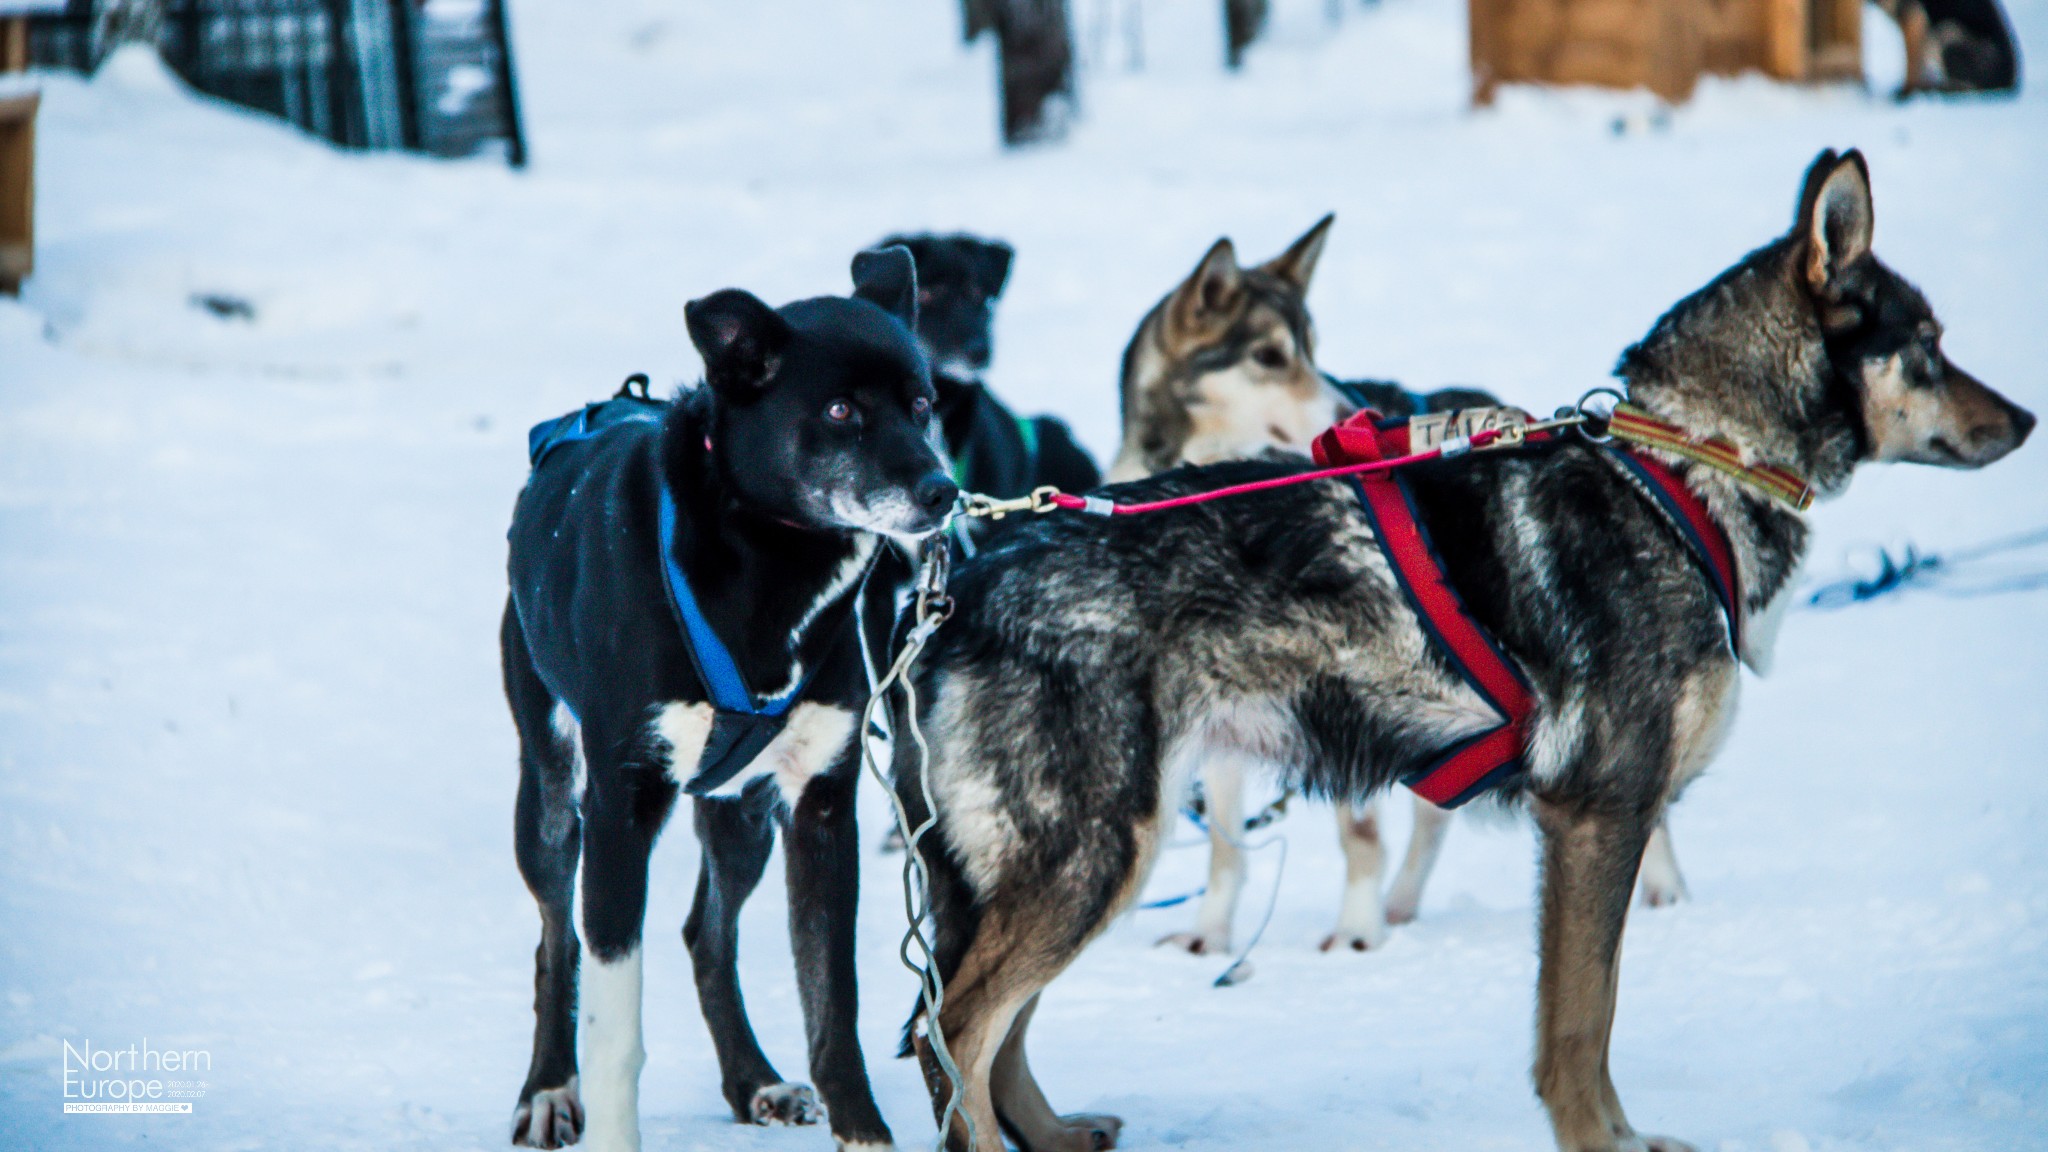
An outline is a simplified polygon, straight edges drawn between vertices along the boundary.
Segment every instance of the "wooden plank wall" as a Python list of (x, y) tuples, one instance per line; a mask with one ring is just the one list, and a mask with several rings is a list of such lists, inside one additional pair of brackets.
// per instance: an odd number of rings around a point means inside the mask
[(1759, 71), (1785, 81), (1861, 80), (1860, 0), (1469, 0), (1473, 101), (1485, 105), (1501, 83), (1584, 84), (1616, 88), (1646, 88), (1672, 103), (1688, 98), (1700, 75)]
[(33, 271), (34, 121), (40, 95), (30, 94), (0, 100), (0, 293), (17, 294), (21, 282)]

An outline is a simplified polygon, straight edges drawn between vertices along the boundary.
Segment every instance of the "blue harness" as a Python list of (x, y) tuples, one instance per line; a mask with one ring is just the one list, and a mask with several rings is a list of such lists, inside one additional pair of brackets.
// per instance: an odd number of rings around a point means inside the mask
[[(790, 708), (803, 694), (814, 668), (781, 694), (761, 699), (750, 690), (732, 654), (704, 614), (685, 573), (675, 558), (676, 506), (666, 483), (658, 483), (658, 533), (665, 588), (690, 658), (715, 707), (713, 725), (693, 776), (683, 785), (685, 792), (699, 796), (712, 793), (738, 775), (785, 728)], [(636, 376), (610, 400), (589, 404), (579, 410), (534, 426), (529, 433), (529, 464), (535, 471), (556, 448), (566, 444), (591, 439), (618, 428), (659, 425), (668, 406), (645, 395), (645, 377)], [(644, 390), (636, 395), (629, 388), (637, 380)]]

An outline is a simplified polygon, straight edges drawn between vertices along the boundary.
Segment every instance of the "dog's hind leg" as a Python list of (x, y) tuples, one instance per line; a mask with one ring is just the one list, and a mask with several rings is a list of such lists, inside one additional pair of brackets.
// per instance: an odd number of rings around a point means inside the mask
[(1174, 945), (1195, 954), (1229, 954), (1234, 916), (1247, 873), (1243, 845), (1243, 791), (1246, 765), (1243, 756), (1226, 748), (1212, 748), (1203, 759), (1201, 773), (1211, 851), (1207, 885), (1198, 907), (1194, 931), (1169, 934), (1157, 943)]
[(1688, 1145), (1667, 1138), (1640, 1138), (1628, 1123), (1608, 1073), (1608, 1051), (1617, 991), (1620, 943), (1636, 872), (1654, 819), (1643, 813), (1585, 808), (1578, 811), (1540, 800), (1534, 806), (1543, 839), (1537, 1053), (1534, 1072), (1537, 1090), (1549, 1113), (1559, 1149), (1570, 1152), (1688, 1152)]
[(1651, 834), (1644, 853), (1639, 881), (1642, 902), (1649, 907), (1662, 907), (1680, 902), (1689, 896), (1670, 834), (1667, 820), (1660, 820)]
[(698, 799), (694, 805), (694, 825), (702, 851), (697, 890), (682, 935), (692, 960), (700, 1005), (719, 1060), (723, 1093), (737, 1120), (743, 1123), (812, 1123), (818, 1120), (816, 1098), (808, 1087), (785, 1083), (761, 1050), (746, 1013), (737, 971), (738, 917), (743, 904), (761, 880), (773, 846), (775, 828), (773, 792), (762, 782), (754, 785), (738, 799)]
[[(948, 1152), (1004, 1152), (1003, 1133), (995, 1106), (992, 1080), (994, 1064), (1019, 1010), (1043, 987), (1051, 975), (1038, 976), (1023, 955), (1029, 945), (1012, 934), (998, 916), (985, 914), (961, 968), (947, 984), (940, 1021), (947, 1047), (961, 1077), (959, 1113), (945, 1137)], [(927, 1036), (914, 1033), (913, 1042), (933, 1103), (935, 1119), (942, 1118), (953, 1089), (941, 1068)], [(973, 1144), (968, 1143), (969, 1120), (972, 1124)]]
[(574, 1143), (582, 1136), (583, 1114), (577, 1080), (575, 1008), (579, 944), (573, 921), (573, 889), (582, 828), (576, 806), (577, 734), (554, 730), (556, 703), (534, 669), (514, 611), (508, 604), (500, 634), (505, 688), (520, 738), (520, 778), (515, 811), (515, 852), (520, 872), (539, 907), (543, 932), (536, 953), (534, 1042), (529, 1070), (514, 1112), (511, 1139), (515, 1145), (553, 1150)]
[(1058, 1115), (1050, 1107), (1029, 1068), (1025, 1050), (1025, 1035), (1040, 998), (1035, 993), (1018, 1012), (991, 1068), (991, 1087), (995, 1108), (1007, 1132), (1024, 1152), (1095, 1152), (1116, 1147), (1122, 1124), (1120, 1117), (1097, 1114)]
[(1323, 952), (1343, 948), (1364, 952), (1385, 942), (1388, 931), (1388, 921), (1381, 902), (1380, 883), (1384, 870), (1385, 850), (1380, 836), (1377, 799), (1369, 798), (1360, 804), (1340, 803), (1337, 809), (1338, 838), (1346, 860), (1346, 883), (1338, 921), (1334, 931), (1319, 945)]
[(1414, 818), (1410, 841), (1401, 867), (1387, 896), (1386, 915), (1388, 923), (1397, 925), (1412, 922), (1417, 915), (1422, 894), (1436, 862), (1453, 814), (1417, 795), (1414, 802)]
[(894, 1140), (874, 1100), (857, 1032), (856, 920), (860, 855), (854, 805), (859, 778), (857, 747), (850, 741), (829, 772), (811, 779), (793, 808), (785, 841), (791, 937), (810, 1048), (811, 1073), (840, 1149), (889, 1147)]

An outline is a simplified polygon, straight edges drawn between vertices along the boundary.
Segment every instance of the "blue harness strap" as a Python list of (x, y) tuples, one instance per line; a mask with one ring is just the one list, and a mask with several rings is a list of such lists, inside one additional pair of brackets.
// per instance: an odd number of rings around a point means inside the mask
[[(812, 669), (782, 693), (765, 699), (754, 696), (730, 651), (706, 617), (686, 575), (676, 559), (677, 509), (667, 485), (658, 481), (658, 538), (664, 587), (692, 663), (714, 707), (713, 725), (694, 773), (683, 788), (695, 796), (714, 792), (744, 770), (786, 725), (789, 711), (808, 685)], [(618, 428), (660, 422), (666, 405), (624, 393), (535, 426), (529, 433), (529, 459), (534, 469), (563, 444), (591, 439)]]
[(777, 696), (759, 700), (750, 690), (732, 655), (702, 611), (694, 592), (675, 556), (676, 507), (666, 484), (659, 486), (659, 526), (664, 580), (671, 602), (701, 676), (716, 708), (724, 711), (769, 716), (782, 716), (800, 695), (808, 676)]
[(537, 468), (553, 451), (563, 445), (593, 438), (615, 428), (634, 424), (657, 423), (662, 419), (665, 404), (622, 394), (609, 400), (588, 404), (574, 412), (535, 425), (528, 433), (530, 468)]

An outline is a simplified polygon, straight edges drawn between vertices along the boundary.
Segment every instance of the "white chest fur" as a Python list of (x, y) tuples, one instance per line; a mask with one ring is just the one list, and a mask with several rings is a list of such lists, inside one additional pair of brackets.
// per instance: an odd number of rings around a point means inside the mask
[[(836, 706), (805, 702), (792, 708), (786, 726), (746, 767), (708, 795), (721, 798), (737, 796), (748, 784), (763, 776), (773, 776), (786, 802), (793, 808), (811, 779), (825, 771), (845, 748), (855, 732), (856, 718), (851, 711)], [(682, 781), (694, 775), (710, 732), (714, 713), (711, 704), (673, 702), (662, 707), (651, 724), (655, 735), (666, 751), (668, 777)]]

